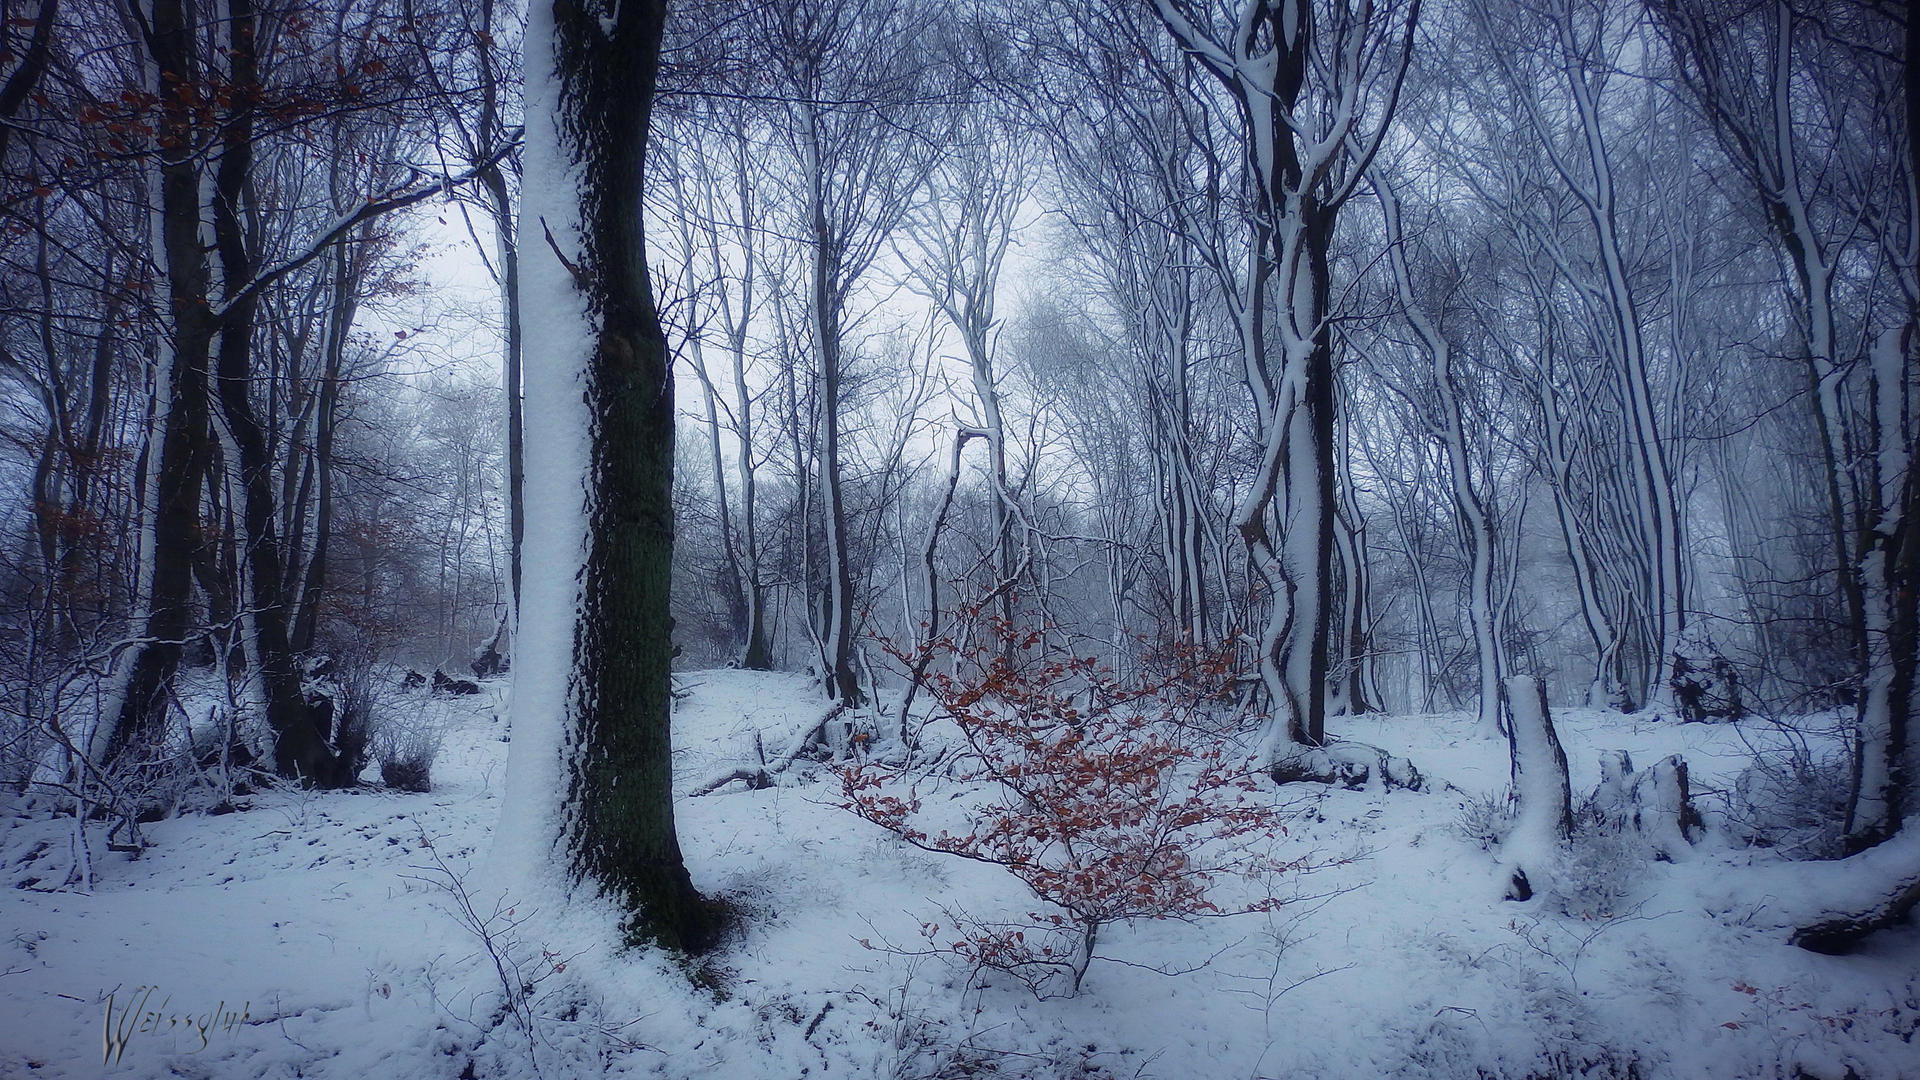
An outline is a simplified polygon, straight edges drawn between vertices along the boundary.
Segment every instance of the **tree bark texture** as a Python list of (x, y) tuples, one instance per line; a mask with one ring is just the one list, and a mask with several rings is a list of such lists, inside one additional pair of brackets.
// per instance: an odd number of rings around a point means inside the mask
[[(162, 316), (167, 325), (158, 380), (160, 444), (143, 514), (149, 518), (151, 530), (136, 586), (136, 603), (144, 608), (143, 640), (132, 662), (118, 713), (87, 749), (95, 761), (110, 760), (134, 746), (148, 744), (164, 730), (170, 682), (178, 666), (183, 642), (192, 624), (191, 597), (194, 555), (198, 546), (201, 482), (210, 455), (209, 378), (214, 322), (208, 300), (208, 262), (201, 242), (200, 171), (193, 151), (193, 110), (163, 96), (162, 129), (174, 137), (160, 152), (153, 209), (164, 280)], [(199, 73), (191, 24), (182, 0), (157, 0), (152, 7), (148, 48), (158, 82), (194, 83)]]
[(677, 840), (672, 797), (669, 585), (673, 543), (672, 482), (674, 407), (670, 360), (647, 269), (640, 200), (646, 140), (666, 9), (665, 0), (623, 0), (608, 9), (559, 0), (553, 4), (555, 69), (560, 83), (562, 143), (580, 175), (582, 261), (573, 270), (597, 325), (587, 384), (592, 425), (584, 608), (576, 635), (565, 842), (574, 873), (594, 880), (628, 907), (627, 938), (696, 952), (714, 942), (716, 915), (690, 883)]

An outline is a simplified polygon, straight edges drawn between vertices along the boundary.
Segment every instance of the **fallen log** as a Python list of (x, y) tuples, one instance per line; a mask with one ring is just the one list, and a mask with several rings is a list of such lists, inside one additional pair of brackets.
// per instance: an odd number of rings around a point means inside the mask
[[(1823, 865), (1831, 868), (1825, 880), (1816, 886), (1827, 901), (1821, 909), (1799, 919), (1788, 940), (1792, 945), (1828, 955), (1849, 952), (1871, 933), (1901, 925), (1920, 903), (1920, 832), (1911, 824), (1886, 842), (1847, 858)], [(1802, 863), (1798, 866), (1808, 869), (1822, 864)]]

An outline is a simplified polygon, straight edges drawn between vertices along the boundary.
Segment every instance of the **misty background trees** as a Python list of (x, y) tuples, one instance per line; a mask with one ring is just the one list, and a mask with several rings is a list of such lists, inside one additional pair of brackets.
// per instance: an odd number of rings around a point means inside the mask
[[(920, 675), (886, 656), (994, 616), (1123, 671), (1152, 671), (1182, 646), (1232, 648), (1239, 715), (1271, 726), (1270, 761), (1289, 775), (1325, 775), (1346, 713), (1476, 710), (1488, 734), (1511, 733), (1506, 680), (1530, 677), (1551, 702), (1647, 711), (1670, 721), (1829, 715), (1852, 731), (1845, 851), (1895, 836), (1913, 806), (1915, 355), (1920, 283), (1910, 24), (1903, 6), (1871, 0), (1114, 0), (938, 5), (909, 0), (688, 1), (668, 11), (644, 200), (648, 259), (678, 390), (671, 598), (676, 664), (813, 671), (823, 693), (889, 728)], [(316, 784), (351, 784), (366, 751), (322, 668), (380, 662), (457, 671), (485, 648), (512, 655), (525, 539), (553, 523), (526, 515), (522, 406), (524, 318), (519, 214), (520, 8), (514, 5), (46, 0), (10, 6), (0, 29), (0, 368), (5, 491), (0, 664), (7, 783), (138, 811), (199, 761), (245, 759)], [(182, 679), (229, 687), (220, 717), (186, 708)]]

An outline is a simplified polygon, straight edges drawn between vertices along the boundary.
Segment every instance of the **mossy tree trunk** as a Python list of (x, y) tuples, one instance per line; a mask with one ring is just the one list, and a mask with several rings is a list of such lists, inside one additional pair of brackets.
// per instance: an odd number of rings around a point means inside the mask
[(666, 9), (665, 0), (628, 0), (604, 5), (555, 0), (553, 56), (560, 89), (560, 125), (566, 154), (580, 179), (581, 262), (571, 267), (597, 331), (587, 371), (592, 434), (584, 604), (575, 640), (565, 845), (574, 875), (594, 880), (628, 907), (627, 939), (697, 952), (714, 940), (715, 914), (690, 883), (677, 840), (671, 789), (669, 584), (673, 537), (672, 497), (674, 406), (670, 359), (647, 272), (640, 200), (648, 125)]

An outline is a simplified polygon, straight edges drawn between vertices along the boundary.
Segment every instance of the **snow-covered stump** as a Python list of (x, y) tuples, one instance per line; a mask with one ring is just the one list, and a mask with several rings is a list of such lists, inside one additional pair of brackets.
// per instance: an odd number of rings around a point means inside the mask
[(471, 658), (469, 666), (477, 678), (486, 679), (508, 673), (511, 661), (511, 613), (503, 613), (490, 640), (475, 651)]
[(1704, 629), (1690, 627), (1669, 654), (1667, 684), (1679, 720), (1683, 722), (1702, 722), (1739, 719), (1746, 715), (1739, 672), (1725, 656)]
[(1636, 772), (1627, 751), (1604, 751), (1601, 756), (1601, 782), (1592, 799), (1601, 827), (1616, 833), (1633, 832), (1641, 837), (1657, 859), (1671, 862), (1686, 858), (1704, 823), (1692, 803), (1688, 765), (1680, 755), (1669, 756), (1648, 769)]
[(1505, 899), (1524, 901), (1535, 895), (1537, 878), (1549, 871), (1572, 831), (1571, 793), (1566, 754), (1554, 731), (1543, 687), (1532, 677), (1516, 676), (1506, 679), (1512, 725), (1510, 741), (1512, 788), (1517, 805), (1516, 821), (1502, 846), (1501, 868), (1505, 879)]
[(1593, 796), (1593, 806), (1602, 824), (1617, 829), (1625, 826), (1627, 809), (1630, 805), (1634, 768), (1630, 754), (1624, 750), (1610, 750), (1600, 752), (1600, 770), (1601, 780)]

